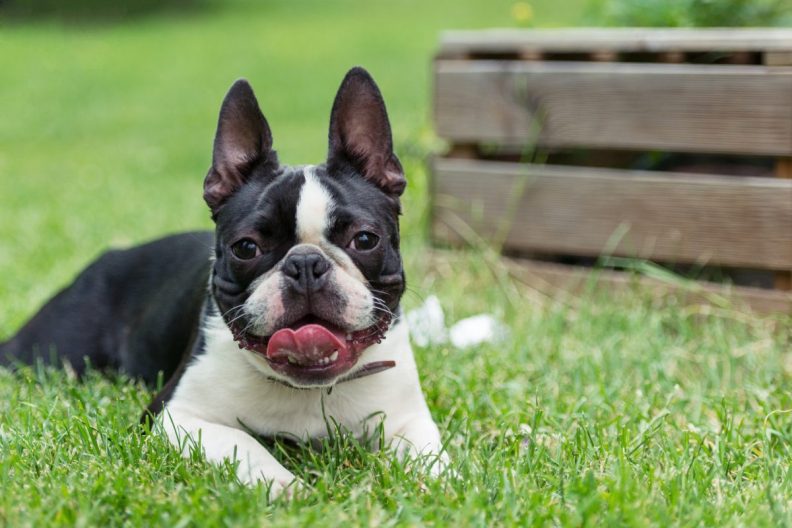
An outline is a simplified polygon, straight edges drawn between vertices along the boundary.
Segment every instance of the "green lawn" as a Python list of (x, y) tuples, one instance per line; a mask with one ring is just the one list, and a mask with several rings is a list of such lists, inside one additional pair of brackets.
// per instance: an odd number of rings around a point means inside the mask
[[(285, 450), (279, 456), (312, 487), (294, 501), (268, 504), (263, 491), (235, 485), (229, 468), (214, 468), (197, 459), (181, 460), (160, 438), (140, 436), (132, 428), (151, 393), (131, 382), (94, 377), (80, 384), (59, 372), (0, 373), (0, 526), (75, 525), (348, 525), (648, 524), (761, 526), (792, 523), (792, 396), (792, 346), (788, 320), (763, 320), (728, 309), (714, 312), (653, 301), (638, 292), (621, 297), (586, 297), (558, 305), (505, 278), (501, 269), (476, 252), (445, 254), (426, 262), (426, 154), (435, 148), (428, 111), (430, 58), (440, 28), (511, 26), (511, 1), (346, 0), (337, 2), (273, 0), (265, 2), (225, 2), (181, 17), (170, 14), (116, 24), (62, 25), (52, 21), (0, 24), (0, 320), (0, 337), (8, 337), (43, 301), (105, 247), (143, 241), (169, 232), (211, 226), (201, 193), (219, 102), (235, 77), (252, 80), (284, 162), (318, 162), (324, 157), (328, 112), (336, 87), (348, 67), (363, 64), (375, 75), (389, 104), (397, 145), (410, 179), (403, 222), (404, 255), (411, 286), (404, 305), (415, 308), (427, 294), (437, 293), (452, 320), (483, 311), (498, 313), (512, 330), (507, 343), (465, 350), (437, 347), (416, 350), (430, 407), (441, 426), (459, 479), (428, 481), (390, 462), (388, 454), (367, 454), (342, 437), (323, 452)], [(585, 0), (532, 2), (538, 25), (579, 24)]]

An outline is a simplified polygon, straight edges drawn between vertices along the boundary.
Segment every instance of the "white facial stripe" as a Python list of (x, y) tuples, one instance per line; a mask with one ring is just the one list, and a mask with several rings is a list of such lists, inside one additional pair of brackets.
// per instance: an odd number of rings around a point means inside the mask
[(314, 166), (307, 166), (304, 170), (305, 182), (302, 188), (296, 211), (296, 232), (299, 242), (320, 244), (324, 240), (324, 235), (328, 227), (334, 204), (332, 198), (327, 190), (320, 182), (316, 175)]
[(365, 278), (346, 253), (340, 248), (329, 242), (325, 237), (335, 205), (332, 198), (315, 173), (315, 166), (306, 166), (303, 170), (306, 181), (302, 188), (296, 211), (296, 228), (298, 240), (303, 243), (312, 243), (322, 248), (327, 256), (354, 278), (367, 285)]

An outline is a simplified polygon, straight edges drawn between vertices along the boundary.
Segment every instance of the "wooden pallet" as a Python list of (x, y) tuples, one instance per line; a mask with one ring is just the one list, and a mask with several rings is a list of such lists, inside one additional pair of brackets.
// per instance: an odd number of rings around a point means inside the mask
[[(738, 288), (731, 290), (757, 310), (792, 311), (792, 137), (792, 31), (786, 30), (584, 30), (452, 32), (444, 35), (434, 65), (434, 108), (437, 133), (451, 144), (447, 154), (433, 160), (433, 235), (439, 242), (456, 244), (482, 237), (501, 245), (507, 251), (560, 259), (594, 257), (602, 254), (649, 259), (672, 265), (748, 270), (771, 275), (773, 290)], [(692, 170), (633, 170), (636, 159), (651, 159), (659, 152), (671, 153), (671, 158), (693, 155)], [(708, 163), (694, 161), (706, 154)], [(526, 163), (542, 158), (550, 163)]]

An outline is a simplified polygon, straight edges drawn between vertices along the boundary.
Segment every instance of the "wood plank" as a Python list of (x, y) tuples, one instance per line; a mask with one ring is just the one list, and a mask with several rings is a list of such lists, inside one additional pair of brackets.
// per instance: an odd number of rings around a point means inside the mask
[(763, 53), (763, 63), (768, 66), (792, 66), (792, 51), (771, 51)]
[(459, 159), (477, 159), (479, 156), (477, 145), (473, 144), (454, 144), (449, 147), (448, 156)]
[(724, 301), (740, 307), (744, 304), (756, 312), (766, 314), (773, 313), (792, 314), (792, 294), (787, 292), (746, 287), (720, 285), (712, 283), (701, 282), (693, 283), (688, 281), (678, 284), (612, 270), (593, 270), (588, 268), (520, 259), (506, 259), (506, 263), (511, 274), (520, 281), (550, 296), (582, 293), (588, 286), (594, 277), (598, 286), (614, 290), (625, 290), (636, 285), (651, 294), (664, 297), (670, 294), (677, 296), (685, 304), (720, 304)]
[(686, 59), (686, 53), (682, 52), (674, 50), (675, 51), (668, 51), (662, 52), (658, 54), (658, 62), (675, 63), (684, 63)]
[(435, 61), (435, 118), (438, 135), (454, 142), (491, 142), (514, 146), (531, 146), (534, 142), (547, 147), (615, 148), (769, 155), (792, 155), (792, 68), (768, 68), (764, 66), (707, 66), (687, 64), (635, 64), (623, 63), (483, 61)]
[[(715, 176), (695, 174), (632, 171), (436, 158), (433, 163), (433, 231), (436, 238), (453, 243), (466, 243), (470, 229), (491, 241), (502, 242), (505, 248), (554, 254), (598, 256), (612, 246), (609, 254), (644, 258), (673, 263), (694, 263), (768, 269), (790, 269), (792, 265), (792, 181), (773, 178)], [(619, 240), (612, 239), (621, 230), (623, 234)]]
[[(776, 160), (775, 175), (779, 178), (790, 180), (792, 181), (792, 158), (788, 157), (781, 157)], [(777, 271), (775, 279), (775, 287), (780, 290), (792, 290), (792, 269), (787, 270)]]
[(442, 58), (449, 54), (498, 54), (531, 51), (550, 53), (580, 53), (593, 51), (638, 52), (660, 53), (668, 51), (713, 52), (752, 51), (756, 52), (775, 51), (792, 51), (792, 29), (753, 28), (739, 29), (658, 29), (636, 28), (585, 28), (581, 29), (549, 29), (543, 30), (503, 29), (460, 31), (448, 31), (441, 34), (438, 57)]
[(597, 62), (617, 62), (619, 58), (619, 54), (617, 52), (610, 50), (597, 50), (591, 54), (591, 60)]

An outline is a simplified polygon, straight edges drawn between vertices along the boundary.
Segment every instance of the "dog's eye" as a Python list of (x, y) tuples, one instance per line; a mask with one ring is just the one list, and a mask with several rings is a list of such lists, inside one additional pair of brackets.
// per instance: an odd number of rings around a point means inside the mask
[(254, 241), (248, 238), (245, 238), (238, 241), (231, 246), (232, 253), (238, 258), (242, 260), (249, 260), (255, 258), (261, 254), (259, 247)]
[(360, 251), (370, 251), (377, 247), (380, 239), (376, 234), (365, 231), (361, 231), (355, 235), (350, 243), (350, 248)]

